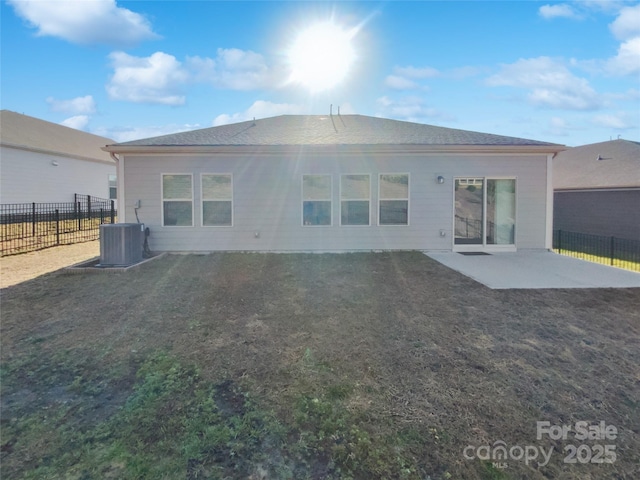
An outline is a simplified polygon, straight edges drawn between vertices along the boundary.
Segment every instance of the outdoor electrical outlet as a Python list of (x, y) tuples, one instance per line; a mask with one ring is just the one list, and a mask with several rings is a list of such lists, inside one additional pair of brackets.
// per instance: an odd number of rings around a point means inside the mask
[(255, 238), (260, 238), (260, 232), (256, 231), (254, 234)]
[(139, 200), (138, 199), (135, 203), (134, 209), (135, 208), (137, 209), (141, 207), (141, 201)]

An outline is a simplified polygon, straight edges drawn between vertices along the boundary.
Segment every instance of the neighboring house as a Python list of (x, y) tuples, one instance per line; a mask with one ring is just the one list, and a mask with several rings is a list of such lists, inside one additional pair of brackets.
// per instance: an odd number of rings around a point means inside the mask
[(554, 228), (558, 230), (640, 240), (640, 143), (619, 139), (571, 148), (559, 153), (553, 161), (554, 167)]
[(0, 113), (0, 203), (47, 203), (74, 202), (74, 193), (114, 199), (117, 194), (116, 187), (116, 166), (109, 154), (101, 150), (104, 145), (113, 142), (113, 140), (3, 109)]
[(357, 115), (286, 115), (111, 145), (104, 148), (119, 157), (121, 222), (141, 222), (150, 228), (150, 248), (156, 251), (283, 251), (432, 250), (488, 251), (551, 248), (552, 210), (551, 158), (564, 147), (556, 144)]

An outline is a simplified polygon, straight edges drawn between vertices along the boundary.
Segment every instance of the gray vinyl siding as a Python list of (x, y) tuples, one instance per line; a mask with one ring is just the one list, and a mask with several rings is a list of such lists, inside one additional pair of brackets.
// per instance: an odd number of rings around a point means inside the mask
[(558, 229), (573, 232), (640, 240), (640, 188), (635, 190), (575, 191), (557, 191), (554, 195), (554, 229)]
[[(139, 219), (150, 228), (149, 247), (156, 251), (206, 251), (229, 250), (252, 251), (342, 251), (365, 250), (451, 250), (453, 243), (453, 180), (456, 176), (513, 177), (517, 179), (517, 219), (516, 248), (544, 248), (546, 221), (546, 155), (510, 156), (393, 155), (389, 154), (372, 156), (351, 154), (338, 157), (314, 155), (301, 158), (269, 156), (254, 158), (195, 155), (175, 156), (125, 156), (124, 184), (126, 195), (125, 222), (135, 221), (134, 204), (140, 199)], [(194, 174), (194, 227), (162, 227), (161, 174)], [(202, 227), (201, 183), (200, 174), (223, 173), (233, 175), (233, 227)], [(378, 226), (378, 185), (380, 173), (410, 173), (409, 226)], [(371, 174), (370, 226), (340, 226), (340, 174)], [(302, 174), (330, 174), (332, 178), (332, 226), (302, 226)], [(436, 184), (437, 175), (445, 176), (445, 184)], [(440, 237), (441, 229), (447, 235)]]

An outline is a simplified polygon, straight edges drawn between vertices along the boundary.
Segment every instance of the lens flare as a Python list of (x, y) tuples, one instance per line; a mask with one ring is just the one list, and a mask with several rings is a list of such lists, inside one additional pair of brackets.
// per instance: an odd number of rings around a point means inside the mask
[(355, 51), (351, 42), (357, 30), (346, 30), (331, 22), (323, 22), (310, 26), (298, 35), (288, 53), (288, 58), (291, 70), (290, 82), (300, 84), (304, 86), (313, 92), (317, 92), (329, 89), (335, 86), (345, 79), (356, 57)]

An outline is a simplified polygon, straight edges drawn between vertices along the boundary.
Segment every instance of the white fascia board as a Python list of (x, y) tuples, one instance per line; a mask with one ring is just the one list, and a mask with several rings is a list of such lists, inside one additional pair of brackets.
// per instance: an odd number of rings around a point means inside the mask
[(176, 145), (147, 146), (109, 145), (101, 149), (108, 152), (122, 154), (149, 155), (202, 154), (215, 154), (236, 155), (258, 154), (266, 156), (288, 154), (319, 154), (334, 153), (355, 154), (370, 153), (379, 154), (433, 154), (475, 154), (484, 155), (507, 154), (554, 154), (567, 148), (560, 145), (427, 145), (238, 145), (210, 146)]

